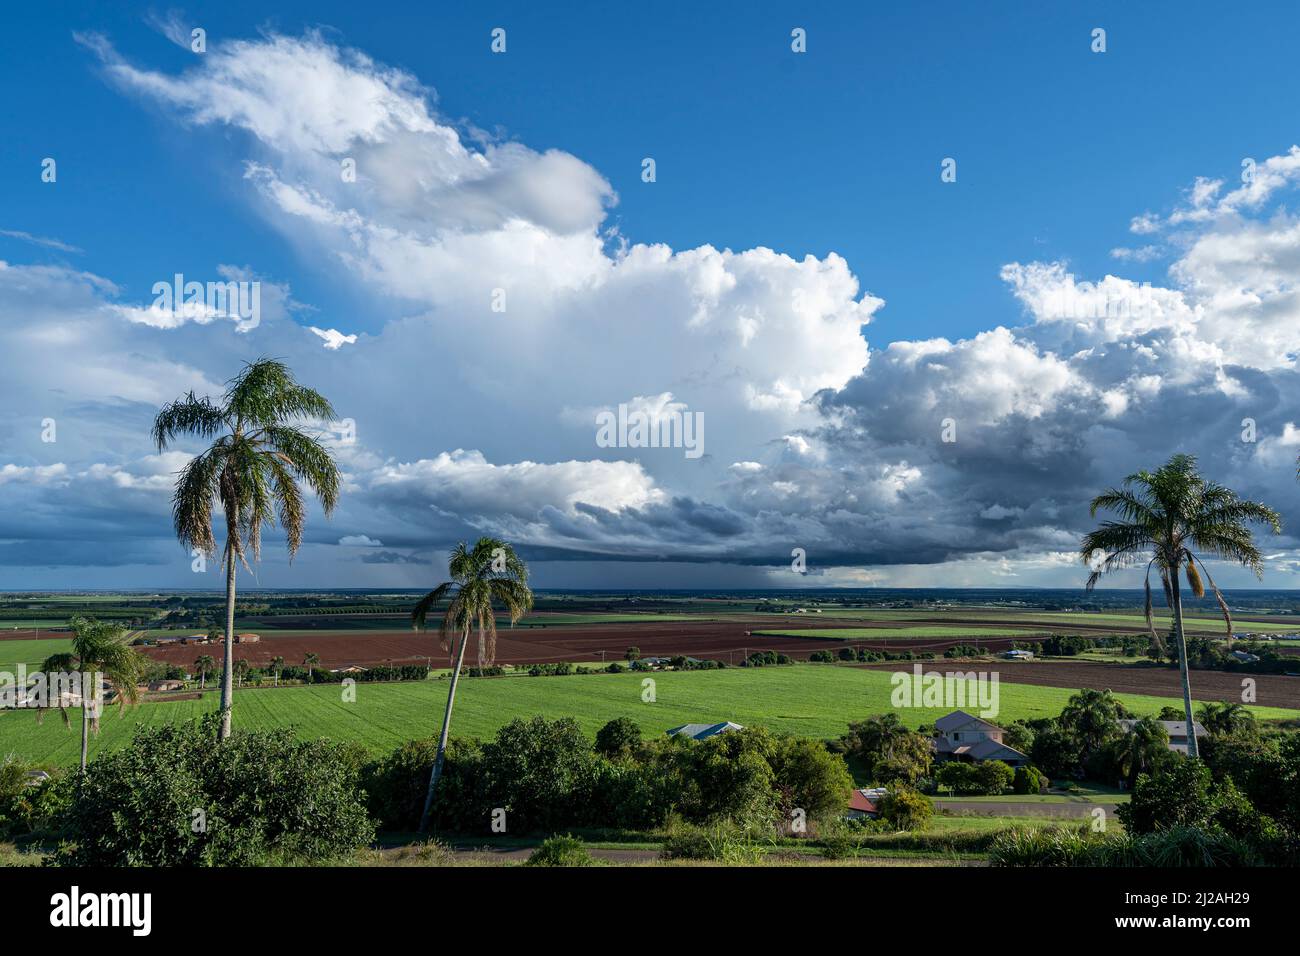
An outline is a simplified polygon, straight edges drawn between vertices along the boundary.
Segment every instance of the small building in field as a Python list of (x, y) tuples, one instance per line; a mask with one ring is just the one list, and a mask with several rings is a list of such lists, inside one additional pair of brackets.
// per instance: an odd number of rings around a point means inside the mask
[(357, 674), (366, 672), (369, 669), (356, 665), (349, 665), (345, 667), (330, 669), (330, 673), (345, 674)]
[(148, 682), (147, 689), (151, 692), (173, 692), (186, 689), (184, 681), (172, 679), (164, 679)]
[(234, 636), (234, 643), (246, 644), (257, 643), (260, 641), (260, 636), (255, 633), (243, 633)]
[(1009, 649), (1002, 656), (1007, 659), (1014, 660), (1030, 660), (1034, 659), (1034, 655), (1033, 651), (1025, 649)]
[(938, 719), (935, 723), (935, 735), (932, 741), (937, 761), (958, 760), (977, 762), (996, 760), (1004, 762), (1013, 767), (1026, 766), (1031, 762), (1028, 756), (1003, 743), (1003, 729), (985, 720), (958, 710)]
[(725, 721), (720, 723), (710, 724), (699, 723), (682, 725), (668, 730), (667, 735), (672, 736), (683, 736), (696, 740), (703, 740), (721, 733), (743, 730), (743, 726), (729, 721)]

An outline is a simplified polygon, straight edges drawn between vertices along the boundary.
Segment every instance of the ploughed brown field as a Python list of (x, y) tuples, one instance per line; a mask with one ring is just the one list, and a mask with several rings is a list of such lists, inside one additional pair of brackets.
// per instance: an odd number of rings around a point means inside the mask
[[(807, 638), (747, 636), (745, 632), (760, 625), (746, 622), (668, 622), (664, 623), (498, 628), (496, 661), (503, 664), (621, 661), (629, 647), (639, 647), (642, 657), (682, 655), (740, 663), (746, 653), (771, 649), (803, 658), (816, 649), (845, 647), (847, 642)], [(449, 653), (440, 648), (437, 634), (407, 631), (360, 631), (282, 636), (263, 629), (259, 643), (235, 645), (235, 656), (258, 666), (282, 655), (287, 664), (300, 665), (306, 653), (317, 653), (322, 667), (382, 664), (400, 665), (432, 661), (433, 667), (450, 666)], [(144, 649), (157, 660), (188, 665), (203, 653), (215, 657), (222, 647), (218, 643), (206, 645), (174, 645)], [(780, 621), (763, 621), (765, 627), (784, 626)], [(476, 640), (473, 634), (468, 659), (473, 659)], [(894, 640), (891, 647), (902, 648), (902, 641)], [(946, 646), (952, 642), (926, 642)], [(855, 642), (868, 646), (874, 642)], [(909, 641), (908, 647), (921, 644)]]
[[(683, 655), (738, 664), (748, 654), (769, 649), (803, 659), (816, 650), (864, 647), (875, 650), (939, 652), (956, 644), (978, 643), (980, 649), (1001, 650), (1015, 642), (1036, 639), (1008, 625), (1007, 636), (925, 638), (835, 639), (834, 631), (850, 628), (898, 628), (898, 622), (862, 622), (816, 628), (827, 632), (827, 638), (759, 636), (748, 631), (811, 627), (807, 617), (765, 616), (724, 621), (674, 622), (499, 627), (496, 661), (505, 664), (620, 661), (629, 647), (638, 647), (643, 657)], [(382, 664), (399, 665), (431, 661), (434, 667), (451, 665), (448, 653), (440, 648), (436, 634), (384, 629), (308, 634), (278, 634), (270, 628), (261, 628), (259, 643), (235, 645), (235, 655), (258, 667), (281, 655), (289, 665), (300, 665), (306, 653), (317, 653), (322, 668)], [(200, 655), (218, 656), (220, 643), (205, 645), (174, 645), (145, 648), (152, 658), (188, 666)], [(954, 624), (949, 618), (930, 621), (907, 621), (907, 625)], [(980, 627), (1001, 626), (1007, 622), (980, 623)], [(472, 635), (469, 659), (474, 659), (475, 640)]]
[[(1001, 682), (1057, 687), (1084, 688), (1155, 696), (1181, 698), (1182, 692), (1179, 671), (1175, 668), (1080, 661), (1074, 662), (1050, 661), (997, 661), (996, 668)], [(1193, 670), (1190, 678), (1193, 699), (1201, 701), (1241, 701), (1243, 675), (1256, 680), (1257, 705), (1300, 710), (1300, 678), (1277, 675), (1248, 675), (1218, 671)], [(956, 671), (989, 670), (989, 663), (935, 661), (920, 662), (924, 673), (942, 673)], [(865, 668), (896, 670), (916, 665), (896, 661), (886, 664), (869, 664), (855, 665)]]

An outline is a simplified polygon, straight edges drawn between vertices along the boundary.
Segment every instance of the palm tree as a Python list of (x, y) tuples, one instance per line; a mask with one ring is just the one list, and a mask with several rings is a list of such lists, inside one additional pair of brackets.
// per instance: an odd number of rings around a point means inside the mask
[(1079, 741), (1084, 761), (1101, 748), (1110, 737), (1114, 736), (1118, 728), (1116, 721), (1121, 717), (1121, 707), (1110, 690), (1083, 689), (1070, 697), (1060, 716), (1061, 725), (1072, 732)]
[[(1240, 499), (1234, 491), (1200, 476), (1193, 456), (1178, 454), (1153, 473), (1144, 470), (1128, 476), (1120, 487), (1105, 491), (1090, 502), (1093, 517), (1101, 508), (1119, 513), (1123, 521), (1104, 521), (1100, 527), (1084, 536), (1080, 551), (1083, 562), (1093, 567), (1085, 588), (1091, 591), (1101, 576), (1147, 559), (1145, 617), (1153, 641), (1158, 648), (1161, 641), (1154, 627), (1149, 576), (1153, 566), (1158, 571), (1172, 615), (1182, 682), (1185, 719), (1190, 729), (1193, 725), (1189, 671), (1182, 613), (1180, 574), (1185, 574), (1192, 593), (1199, 598), (1205, 594), (1198, 567), (1203, 571), (1224, 616), (1229, 644), (1233, 636), (1230, 611), (1198, 552), (1241, 564), (1262, 577), (1262, 556), (1247, 525), (1258, 521), (1280, 534), (1281, 524), (1278, 514), (1265, 505)], [(1199, 755), (1194, 732), (1189, 735), (1189, 756)]]
[(279, 677), (286, 661), (282, 655), (271, 658), (270, 665), (274, 675), (274, 686), (278, 687)]
[(195, 669), (200, 678), (200, 688), (202, 692), (205, 688), (207, 675), (213, 672), (215, 668), (215, 661), (210, 655), (202, 655), (195, 660)]
[(291, 561), (302, 540), (307, 508), (298, 482), (304, 482), (317, 497), (328, 517), (338, 501), (340, 475), (330, 451), (299, 426), (306, 421), (334, 419), (334, 409), (321, 394), (298, 383), (283, 362), (263, 358), (249, 364), (230, 382), (219, 402), (189, 394), (161, 409), (151, 431), (159, 452), (180, 435), (216, 440), (180, 471), (173, 496), (174, 526), (182, 547), (216, 555), (213, 521), (214, 504), (224, 512), (226, 534), (222, 560), (226, 576), (226, 608), (219, 739), (226, 740), (231, 733), (233, 650), (237, 561), (251, 571), (247, 557), (260, 558), (262, 525), (283, 525)]
[(249, 660), (241, 658), (235, 661), (234, 663), (237, 686), (242, 688), (242, 681), (247, 675), (250, 669)]
[(308, 673), (307, 683), (309, 684), (313, 682), (315, 666), (319, 665), (320, 659), (316, 653), (310, 652), (305, 655), (303, 663)]
[[(120, 712), (128, 705), (135, 706), (139, 701), (138, 682), (144, 677), (147, 661), (131, 644), (132, 636), (118, 625), (78, 616), (73, 618), (70, 623), (74, 634), (71, 651), (53, 655), (43, 663), (42, 670), (47, 675), (79, 672), (81, 681), (79, 700), (82, 716), (80, 767), (83, 774), (87, 765), (89, 733), (99, 731), (99, 709), (88, 706), (102, 690), (94, 682), (105, 679), (111, 683)], [(67, 700), (61, 693), (56, 703), (65, 722), (69, 723), (66, 708)], [(49, 683), (51, 695), (56, 692), (54, 683)]]
[(479, 666), (489, 665), (495, 659), (496, 637), (494, 601), (504, 606), (509, 615), (512, 627), (533, 605), (533, 595), (527, 584), (528, 570), (511, 546), (498, 539), (483, 537), (470, 550), (463, 542), (454, 547), (449, 559), (449, 580), (439, 585), (420, 600), (412, 612), (412, 624), (418, 630), (424, 628), (429, 613), (443, 601), (448, 601), (439, 626), (442, 647), (450, 652), (454, 634), (459, 638), (436, 757), (431, 773), (419, 829), (423, 834), (428, 827), (436, 786), (443, 768), (455, 695), (472, 625), (477, 624)]
[(1229, 736), (1254, 724), (1254, 716), (1242, 703), (1225, 701), (1220, 703), (1209, 702), (1202, 704), (1197, 713), (1197, 718), (1210, 734), (1216, 736)]
[(1130, 790), (1135, 786), (1138, 775), (1151, 770), (1159, 756), (1167, 751), (1169, 739), (1168, 734), (1158, 718), (1144, 717), (1133, 724), (1131, 730), (1118, 742), (1118, 765), (1128, 782)]

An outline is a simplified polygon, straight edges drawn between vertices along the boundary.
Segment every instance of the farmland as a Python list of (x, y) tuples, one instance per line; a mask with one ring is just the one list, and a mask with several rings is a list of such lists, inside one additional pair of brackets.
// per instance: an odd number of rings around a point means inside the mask
[[(457, 696), (455, 732), (485, 737), (516, 716), (574, 717), (588, 735), (614, 717), (631, 716), (651, 736), (685, 722), (729, 720), (817, 738), (834, 738), (843, 733), (848, 722), (890, 709), (891, 682), (888, 672), (863, 668), (800, 664), (787, 666), (653, 674), (655, 701), (642, 702), (644, 675), (635, 673), (547, 677), (470, 678)], [(444, 680), (356, 686), (356, 703), (344, 702), (339, 685), (237, 690), (234, 713), (237, 728), (294, 727), (301, 737), (327, 736), (357, 742), (373, 751), (391, 748), (410, 738), (433, 735), (437, 731), (448, 685)], [(66, 764), (76, 759), (78, 740), (55, 719), (38, 726), (31, 713), (0, 713), (0, 749), (34, 760)], [(147, 702), (120, 718), (112, 711), (103, 719), (101, 735), (90, 743), (92, 754), (125, 743), (135, 727), (188, 720), (215, 709), (216, 699), (210, 691), (201, 701)], [(999, 721), (1056, 715), (1073, 692), (1072, 688), (1003, 683)], [(1122, 692), (1119, 699), (1139, 713), (1154, 714), (1163, 706), (1178, 703), (1173, 697)], [(906, 722), (915, 726), (943, 715), (950, 707), (907, 710)], [(1262, 706), (1253, 710), (1264, 719), (1300, 718), (1300, 710)]]
[(918, 639), (943, 637), (958, 639), (986, 637), (1011, 637), (1046, 636), (1047, 631), (1027, 629), (1022, 631), (1014, 627), (993, 627), (950, 625), (935, 625), (933, 626), (853, 628), (849, 627), (836, 628), (761, 630), (751, 632), (758, 636), (811, 638), (822, 640), (879, 640), (895, 638)]

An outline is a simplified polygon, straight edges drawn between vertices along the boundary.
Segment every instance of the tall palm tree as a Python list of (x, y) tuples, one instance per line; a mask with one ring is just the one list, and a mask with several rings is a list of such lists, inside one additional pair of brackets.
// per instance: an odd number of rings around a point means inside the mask
[(313, 652), (310, 652), (305, 655), (303, 663), (308, 672), (307, 681), (308, 684), (313, 683), (314, 675), (314, 669), (320, 662), (319, 655)]
[[(1262, 576), (1262, 558), (1247, 524), (1260, 522), (1279, 534), (1282, 526), (1277, 512), (1265, 505), (1240, 499), (1234, 491), (1200, 476), (1193, 456), (1178, 454), (1153, 473), (1144, 470), (1128, 476), (1120, 487), (1105, 491), (1090, 502), (1093, 517), (1101, 508), (1118, 513), (1123, 520), (1103, 522), (1100, 528), (1085, 535), (1079, 552), (1083, 562), (1093, 567), (1085, 588), (1091, 590), (1103, 575), (1147, 559), (1145, 613), (1153, 643), (1161, 645), (1153, 620), (1150, 575), (1153, 566), (1159, 574), (1172, 615), (1182, 682), (1185, 718), (1189, 728), (1193, 726), (1189, 670), (1182, 612), (1180, 575), (1185, 574), (1191, 593), (1200, 598), (1205, 592), (1198, 569), (1203, 571), (1223, 613), (1229, 644), (1233, 636), (1230, 610), (1197, 552), (1236, 562)], [(1189, 735), (1189, 756), (1199, 756), (1194, 732)]]
[(242, 682), (248, 674), (250, 669), (250, 665), (247, 659), (242, 658), (235, 661), (234, 663), (237, 686), (242, 687)]
[(276, 656), (271, 659), (270, 666), (274, 675), (274, 686), (278, 687), (278, 683), (280, 678), (280, 674), (285, 664), (285, 660), (283, 656)]
[(472, 625), (478, 625), (478, 660), (481, 667), (495, 660), (496, 638), (494, 601), (506, 608), (512, 626), (533, 606), (533, 595), (527, 584), (528, 569), (510, 545), (498, 539), (483, 537), (471, 549), (461, 542), (452, 550), (449, 561), (449, 580), (439, 585), (420, 600), (412, 612), (412, 623), (417, 630), (425, 627), (429, 613), (442, 602), (447, 601), (438, 629), (444, 650), (450, 650), (455, 637), (459, 639), (436, 757), (431, 773), (419, 829), (423, 833), (428, 827), (436, 787), (443, 768), (455, 695)]
[[(94, 685), (101, 677), (111, 683), (120, 712), (128, 705), (135, 706), (139, 701), (138, 682), (144, 677), (147, 661), (131, 644), (133, 636), (116, 624), (79, 616), (70, 621), (73, 634), (72, 651), (53, 655), (43, 663), (42, 670), (47, 675), (78, 672), (81, 676), (81, 691), (79, 703), (82, 714), (80, 768), (83, 773), (87, 766), (89, 734), (99, 730), (99, 712), (88, 705), (102, 692)], [(61, 696), (56, 704), (65, 723), (69, 723), (66, 699)], [(51, 682), (51, 694), (56, 689)]]
[(301, 543), (307, 510), (299, 482), (307, 484), (329, 516), (338, 501), (340, 475), (331, 453), (301, 426), (308, 422), (334, 419), (334, 409), (321, 394), (297, 383), (289, 369), (279, 361), (264, 358), (248, 364), (229, 383), (220, 401), (196, 397), (193, 392), (164, 407), (155, 419), (152, 435), (159, 452), (181, 435), (215, 440), (180, 471), (173, 496), (173, 515), (176, 534), (183, 547), (216, 555), (213, 521), (214, 504), (224, 512), (226, 534), (222, 560), (226, 576), (226, 608), (219, 739), (228, 739), (231, 729), (233, 650), (237, 561), (251, 571), (247, 557), (260, 558), (262, 525), (283, 525), (291, 561)]
[(200, 688), (202, 692), (205, 689), (207, 676), (215, 670), (215, 661), (210, 655), (202, 655), (195, 660), (195, 669), (200, 677)]

